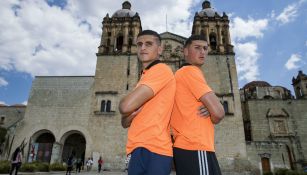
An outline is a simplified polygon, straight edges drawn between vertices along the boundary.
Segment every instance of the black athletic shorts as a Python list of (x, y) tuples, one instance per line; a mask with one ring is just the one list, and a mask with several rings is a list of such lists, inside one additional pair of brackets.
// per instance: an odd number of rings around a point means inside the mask
[(176, 175), (221, 175), (221, 172), (215, 153), (213, 152), (197, 150), (186, 150), (174, 147), (173, 150), (175, 167), (176, 171)]

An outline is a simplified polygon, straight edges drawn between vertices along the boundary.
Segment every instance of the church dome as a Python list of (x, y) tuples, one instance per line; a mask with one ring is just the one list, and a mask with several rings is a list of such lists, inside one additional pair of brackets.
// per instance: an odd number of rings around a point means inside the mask
[(112, 16), (113, 17), (133, 17), (136, 13), (137, 12), (131, 11), (131, 6), (130, 2), (126, 1), (122, 4), (122, 9), (116, 11)]
[(268, 82), (262, 81), (253, 81), (251, 82), (246, 84), (243, 88), (244, 89), (249, 89), (255, 87), (271, 87), (271, 86)]
[(209, 1), (204, 1), (202, 5), (203, 8), (204, 9), (199, 12), (198, 13), (199, 16), (204, 17), (202, 16), (214, 17), (216, 12), (212, 7), (211, 9), (211, 5)]

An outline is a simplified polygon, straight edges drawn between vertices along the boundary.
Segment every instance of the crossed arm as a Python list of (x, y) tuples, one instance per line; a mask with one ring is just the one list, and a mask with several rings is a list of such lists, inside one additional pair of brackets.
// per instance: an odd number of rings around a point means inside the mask
[[(225, 114), (224, 109), (220, 102), (218, 98), (214, 93), (215, 92), (209, 92), (201, 97), (200, 100), (203, 104), (205, 108), (209, 111), (211, 118), (212, 123), (217, 124), (224, 118)], [(200, 111), (201, 113), (201, 108)]]
[(119, 104), (119, 110), (122, 116), (121, 121), (123, 128), (128, 128), (131, 124), (132, 121), (136, 115), (140, 112), (143, 105), (149, 100), (154, 97), (154, 93), (152, 89), (149, 87), (145, 85), (140, 85), (130, 93), (122, 99), (121, 100)]

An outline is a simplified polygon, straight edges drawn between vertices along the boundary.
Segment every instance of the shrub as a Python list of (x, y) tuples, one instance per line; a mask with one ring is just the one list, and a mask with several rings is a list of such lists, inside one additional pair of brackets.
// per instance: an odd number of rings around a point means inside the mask
[(287, 175), (300, 175), (300, 173), (296, 171), (291, 171), (291, 170), (287, 172)]
[(263, 173), (263, 175), (273, 175), (273, 173), (271, 172), (267, 172)]
[(37, 171), (44, 172), (49, 172), (49, 164), (47, 163), (38, 163), (40, 164), (36, 164)]
[(20, 169), (21, 172), (34, 172), (36, 169), (36, 167), (34, 163), (23, 163)]
[(10, 162), (6, 160), (4, 161), (0, 161), (0, 174), (5, 174), (9, 173), (10, 167)]
[(283, 168), (279, 168), (281, 169), (276, 169), (275, 171), (275, 175), (307, 175), (307, 173), (295, 171)]
[(57, 163), (54, 163), (49, 166), (51, 171), (65, 171), (66, 169), (66, 168), (63, 164), (59, 163), (55, 162)]
[(275, 170), (275, 175), (287, 175), (287, 173), (289, 170), (285, 168), (280, 168)]

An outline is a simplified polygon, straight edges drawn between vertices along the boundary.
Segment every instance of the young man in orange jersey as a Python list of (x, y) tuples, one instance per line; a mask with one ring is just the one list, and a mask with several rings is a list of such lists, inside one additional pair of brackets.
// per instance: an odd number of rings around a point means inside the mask
[(176, 86), (172, 70), (166, 65), (159, 62), (159, 56), (162, 52), (161, 39), (158, 33), (150, 30), (146, 30), (137, 35), (137, 51), (138, 57), (142, 64), (143, 69), (141, 77), (134, 90), (126, 96), (120, 101), (119, 108), (122, 118), (122, 126), (125, 128), (129, 127), (128, 132), (128, 136), (126, 148), (127, 154), (131, 154), (131, 158), (129, 163), (128, 170), (128, 175), (169, 175), (171, 170), (172, 154), (172, 144), (170, 134), (170, 118), (174, 102), (175, 90)]
[[(203, 65), (208, 54), (208, 44), (204, 36), (197, 35), (193, 35), (188, 38), (184, 46), (184, 54), (186, 62), (175, 74), (176, 84), (176, 89), (175, 102), (171, 119), (171, 125), (174, 136), (174, 157), (177, 175), (220, 175), (221, 173), (215, 154), (214, 143), (214, 124), (218, 124), (224, 117), (224, 110), (218, 98), (208, 85), (201, 70), (201, 66)], [(200, 115), (201, 111), (205, 110), (209, 111), (207, 116)], [(201, 105), (203, 109), (198, 109)]]

